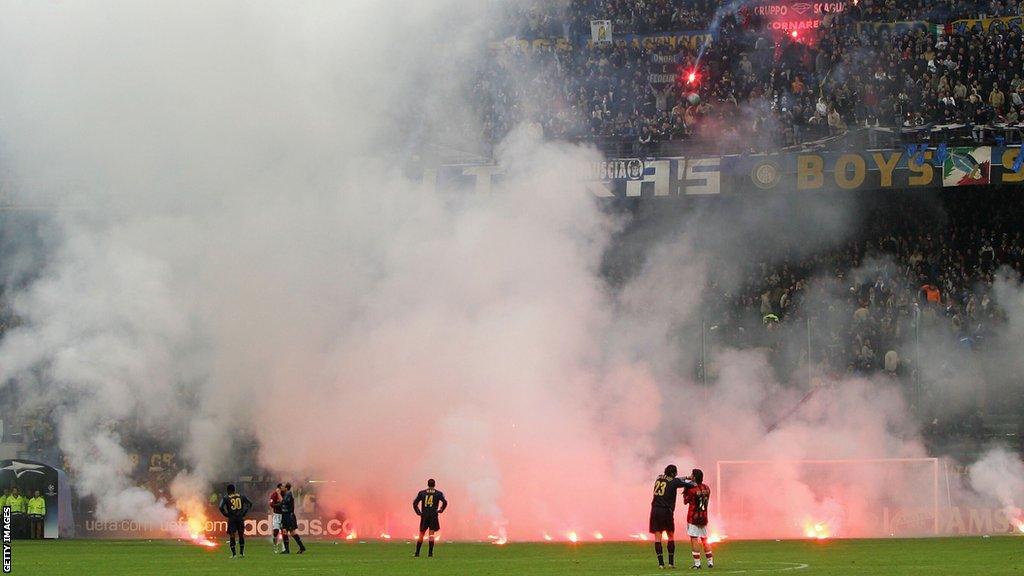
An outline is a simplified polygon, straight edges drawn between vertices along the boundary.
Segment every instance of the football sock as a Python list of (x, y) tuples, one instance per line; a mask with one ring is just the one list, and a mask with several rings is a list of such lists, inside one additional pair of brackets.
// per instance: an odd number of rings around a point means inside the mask
[(428, 556), (432, 556), (433, 554), (434, 547), (435, 543), (435, 539), (432, 535), (429, 537), (428, 546)]
[(232, 557), (236, 555), (236, 547), (234, 534), (229, 536), (230, 549), (232, 553)]
[(692, 552), (692, 556), (694, 564), (694, 566), (700, 566), (701, 564), (700, 557), (700, 553), (698, 552)]
[(663, 566), (664, 564), (663, 551), (663, 547), (661, 541), (655, 541), (654, 546), (657, 556), (659, 564)]
[(670, 540), (667, 542), (668, 562), (669, 565), (674, 565), (674, 561), (675, 545), (674, 540)]
[(245, 542), (244, 533), (240, 532), (238, 536), (239, 551), (241, 555), (244, 555)]
[(290, 551), (289, 546), (289, 537), (287, 533), (283, 533), (282, 537), (285, 553)]
[(302, 552), (306, 549), (299, 535), (295, 534), (292, 536), (299, 548), (300, 552)]

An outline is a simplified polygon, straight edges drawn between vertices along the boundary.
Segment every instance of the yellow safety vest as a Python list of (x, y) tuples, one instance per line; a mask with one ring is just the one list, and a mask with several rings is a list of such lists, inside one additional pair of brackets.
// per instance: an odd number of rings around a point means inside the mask
[(27, 503), (26, 499), (22, 496), (15, 496), (11, 495), (7, 500), (7, 504), (11, 509), (13, 513), (25, 513), (27, 508)]
[(45, 516), (46, 510), (45, 498), (41, 497), (34, 497), (28, 500), (27, 507), (27, 514), (32, 515)]

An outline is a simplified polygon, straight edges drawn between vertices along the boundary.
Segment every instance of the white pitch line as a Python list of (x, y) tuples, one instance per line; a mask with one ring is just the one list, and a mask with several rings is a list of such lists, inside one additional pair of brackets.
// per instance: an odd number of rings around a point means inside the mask
[[(755, 573), (774, 573), (801, 570), (809, 568), (809, 564), (804, 563), (788, 562), (754, 561), (736, 561), (737, 564), (749, 563), (764, 564), (781, 564), (785, 567), (773, 568), (755, 568), (735, 570), (721, 570), (718, 566), (710, 571), (709, 574), (732, 574)], [(668, 573), (663, 570), (658, 572), (651, 572), (650, 575), (658, 574), (661, 575)], [(688, 568), (685, 564), (676, 568)], [(650, 576), (648, 575), (638, 575), (641, 576)]]

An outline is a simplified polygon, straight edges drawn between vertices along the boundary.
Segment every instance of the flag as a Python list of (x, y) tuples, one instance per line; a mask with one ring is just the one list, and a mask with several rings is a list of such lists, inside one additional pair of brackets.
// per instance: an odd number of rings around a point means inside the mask
[(608, 44), (612, 42), (612, 28), (610, 20), (591, 20), (591, 40), (594, 45)]
[(943, 163), (943, 186), (949, 187), (953, 186), (986, 185), (990, 183), (991, 155), (991, 147), (955, 147), (950, 149), (948, 154)]

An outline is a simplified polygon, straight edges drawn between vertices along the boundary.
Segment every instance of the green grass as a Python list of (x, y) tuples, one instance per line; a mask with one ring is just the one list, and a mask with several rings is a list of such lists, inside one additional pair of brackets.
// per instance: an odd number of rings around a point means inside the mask
[[(52, 576), (183, 574), (190, 576), (225, 575), (434, 575), (442, 576), (476, 575), (596, 575), (635, 576), (665, 574), (658, 570), (650, 543), (556, 544), (512, 544), (502, 547), (485, 544), (441, 542), (434, 558), (412, 558), (412, 544), (310, 542), (308, 555), (274, 556), (266, 539), (249, 539), (246, 559), (230, 560), (226, 545), (212, 550), (170, 541), (118, 541), (68, 540), (41, 542), (13, 542), (13, 573)], [(1024, 538), (1011, 537), (951, 539), (788, 541), (724, 542), (717, 547), (715, 574), (784, 574), (796, 576), (869, 574), (902, 575), (1024, 575)], [(681, 545), (677, 564), (688, 571), (690, 553)]]

